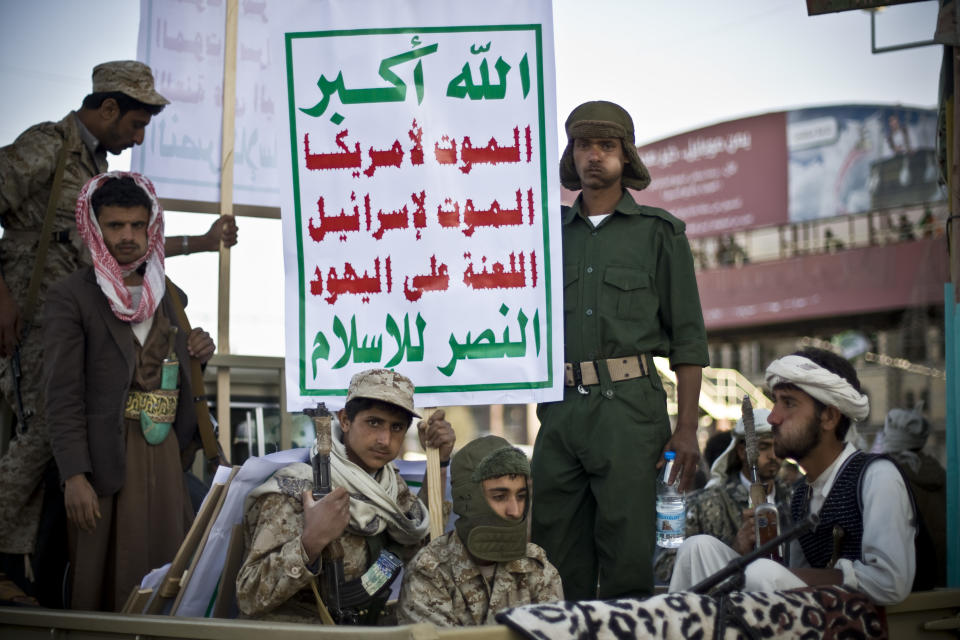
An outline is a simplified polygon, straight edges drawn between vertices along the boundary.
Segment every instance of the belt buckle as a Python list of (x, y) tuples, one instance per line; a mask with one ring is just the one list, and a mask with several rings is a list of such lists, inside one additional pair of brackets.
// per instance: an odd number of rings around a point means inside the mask
[(578, 361), (571, 363), (574, 383), (578, 392), (582, 395), (589, 395), (590, 391), (583, 384), (581, 365), (580, 361)]

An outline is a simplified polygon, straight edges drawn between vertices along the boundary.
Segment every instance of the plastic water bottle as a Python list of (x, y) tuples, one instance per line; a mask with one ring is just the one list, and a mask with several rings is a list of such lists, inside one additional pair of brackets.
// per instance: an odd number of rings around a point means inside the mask
[(685, 520), (685, 496), (676, 489), (679, 482), (679, 476), (674, 484), (668, 484), (668, 480), (674, 466), (675, 452), (669, 451), (664, 454), (666, 462), (657, 481), (656, 509), (657, 545), (666, 548), (677, 548), (684, 542)]

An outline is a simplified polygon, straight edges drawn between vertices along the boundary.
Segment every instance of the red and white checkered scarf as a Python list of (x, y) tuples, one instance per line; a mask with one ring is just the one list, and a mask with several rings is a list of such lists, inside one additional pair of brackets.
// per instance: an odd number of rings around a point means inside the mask
[[(139, 323), (153, 315), (165, 292), (164, 245), (163, 211), (159, 204), (154, 187), (150, 180), (141, 174), (130, 172), (114, 171), (97, 175), (88, 181), (79, 194), (75, 211), (76, 222), (79, 233), (90, 251), (97, 281), (108, 301), (115, 316), (124, 322)], [(130, 177), (149, 195), (152, 203), (147, 230), (147, 252), (134, 263), (120, 265), (106, 247), (102, 236), (102, 232), (90, 202), (93, 194), (106, 179)], [(142, 293), (137, 307), (133, 309), (133, 296), (123, 282), (124, 278), (139, 268), (146, 261)]]

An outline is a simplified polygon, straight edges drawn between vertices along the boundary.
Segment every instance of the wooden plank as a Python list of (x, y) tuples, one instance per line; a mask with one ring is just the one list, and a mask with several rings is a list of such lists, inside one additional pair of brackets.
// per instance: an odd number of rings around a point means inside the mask
[[(220, 199), (222, 215), (233, 215), (235, 121), (238, 0), (228, 0), (226, 4), (226, 16), (224, 54), (222, 134)], [(230, 312), (230, 250), (221, 244), (219, 254), (218, 327), (218, 351), (223, 354), (230, 354), (229, 316)], [(223, 452), (231, 452), (232, 426), (230, 415), (230, 369), (219, 368), (217, 374), (217, 418), (219, 426), (219, 439)]]
[(172, 594), (164, 595), (171, 591), (167, 586), (168, 582), (172, 584), (178, 584), (184, 569), (189, 562), (198, 544), (209, 521), (213, 510), (223, 490), (223, 484), (215, 484), (210, 490), (208, 497), (195, 518), (184, 540), (181, 544), (170, 566), (148, 608), (146, 613), (153, 614), (160, 613), (165, 603)]
[[(157, 199), (166, 211), (220, 215), (221, 211), (221, 202), (212, 202), (161, 197)], [(244, 217), (280, 220), (281, 216), (281, 211), (279, 207), (255, 205), (249, 205), (233, 203), (233, 214), (239, 217)]]
[(443, 520), (441, 472), (438, 448), (428, 447), (426, 451), (427, 461), (426, 471), (428, 486), (428, 507), (430, 519), (430, 536), (431, 540), (443, 535), (444, 524)]
[(284, 358), (281, 356), (259, 356), (215, 353), (208, 362), (208, 366), (220, 367), (262, 369), (270, 369), (283, 370), (284, 366)]
[(287, 410), (285, 369), (281, 366), (278, 373), (279, 381), (279, 404), (280, 426), (280, 450), (287, 450), (292, 448), (292, 429), (293, 425), (291, 417)]
[(215, 505), (204, 528), (201, 540), (195, 547), (190, 557), (190, 563), (188, 568), (178, 575), (176, 586), (175, 599), (171, 607), (170, 616), (175, 615), (182, 600), (186, 587), (201, 556), (215, 522), (221, 510), (228, 492), (229, 487), (233, 479), (240, 470), (241, 466), (234, 466), (227, 481), (223, 484)]
[(131, 590), (124, 604), (121, 609), (121, 613), (132, 613), (131, 609), (132, 603), (136, 595), (139, 590), (139, 585), (135, 585)]
[(138, 586), (133, 588), (121, 612), (131, 614), (142, 614), (154, 591), (152, 588), (142, 589)]

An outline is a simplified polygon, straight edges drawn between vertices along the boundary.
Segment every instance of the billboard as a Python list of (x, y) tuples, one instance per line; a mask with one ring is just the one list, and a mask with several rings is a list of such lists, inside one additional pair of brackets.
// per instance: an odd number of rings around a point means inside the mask
[(938, 183), (935, 147), (937, 119), (936, 111), (894, 106), (858, 106), (820, 107), (787, 112), (787, 145), (789, 152), (789, 222), (798, 222), (943, 199)]
[(782, 223), (786, 221), (786, 197), (787, 173), (785, 127), (785, 113), (779, 112), (723, 123), (700, 129), (641, 147), (637, 150), (651, 173), (652, 183), (638, 198), (642, 204), (664, 208), (686, 222), (688, 237), (709, 236), (741, 229)]
[(638, 147), (639, 152), (652, 177), (652, 184), (637, 198), (641, 203), (664, 208), (685, 221), (689, 237), (713, 236), (758, 227), (806, 221), (943, 199), (943, 193), (938, 185), (935, 149), (936, 111), (899, 106), (839, 105), (770, 113), (709, 126)]

